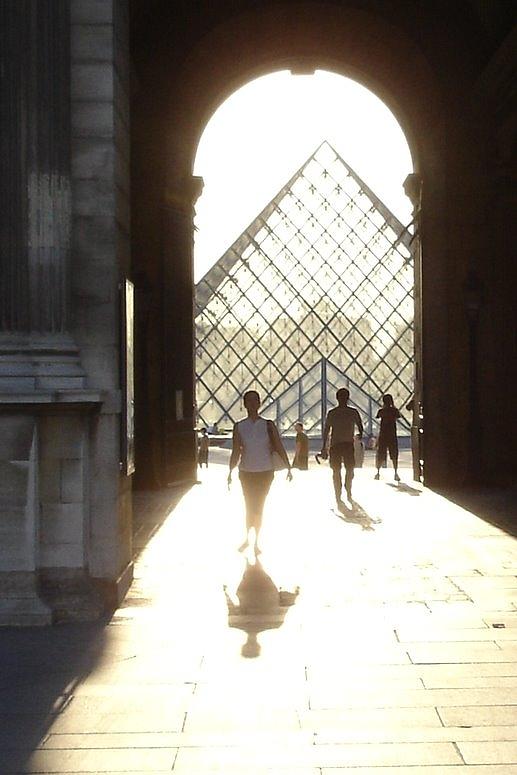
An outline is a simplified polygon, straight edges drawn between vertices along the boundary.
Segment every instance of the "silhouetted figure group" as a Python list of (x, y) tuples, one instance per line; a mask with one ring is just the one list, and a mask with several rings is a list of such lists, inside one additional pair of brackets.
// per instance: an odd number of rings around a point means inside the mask
[[(251, 390), (244, 393), (243, 402), (248, 416), (234, 425), (228, 477), (228, 487), (232, 482), (232, 474), (237, 464), (246, 508), (246, 537), (239, 550), (244, 551), (252, 544), (256, 555), (261, 552), (259, 538), (265, 502), (273, 480), (275, 470), (286, 469), (288, 482), (292, 480), (291, 465), (275, 423), (259, 416), (260, 397), (257, 391)], [(340, 388), (336, 394), (338, 405), (327, 413), (320, 456), (330, 463), (335, 499), (338, 507), (343, 506), (342, 495), (343, 488), (342, 467), (345, 469), (344, 488), (347, 499), (352, 506), (352, 484), (356, 462), (356, 454), (362, 459), (356, 463), (361, 465), (364, 448), (362, 441), (364, 430), (359, 411), (348, 405), (350, 394), (348, 388)], [(381, 422), (376, 455), (376, 479), (380, 479), (380, 468), (386, 465), (388, 451), (394, 468), (394, 479), (399, 483), (398, 466), (398, 449), (396, 422), (401, 416), (389, 393), (383, 396), (383, 405), (376, 415)], [(299, 421), (295, 426), (296, 432), (295, 453), (292, 466), (302, 470), (308, 470), (309, 441)]]
[[(347, 500), (352, 504), (352, 483), (354, 476), (354, 469), (357, 465), (362, 466), (364, 451), (362, 440), (364, 431), (362, 421), (358, 411), (348, 405), (350, 395), (348, 389), (340, 388), (336, 394), (338, 406), (330, 410), (327, 415), (324, 430), (322, 448), (320, 455), (323, 460), (328, 458), (332, 472), (334, 492), (337, 506), (342, 506), (342, 465), (345, 470), (345, 491)], [(401, 416), (399, 410), (395, 408), (392, 396), (386, 393), (383, 397), (383, 405), (376, 415), (380, 421), (380, 430), (376, 454), (376, 479), (380, 479), (380, 468), (386, 465), (388, 451), (393, 464), (395, 481), (399, 482), (398, 467), (398, 447), (396, 423)]]

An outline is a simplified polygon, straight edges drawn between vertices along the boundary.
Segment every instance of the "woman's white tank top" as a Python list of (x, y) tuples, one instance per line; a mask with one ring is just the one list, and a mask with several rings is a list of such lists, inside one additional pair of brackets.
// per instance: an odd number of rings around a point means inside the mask
[(239, 470), (250, 472), (270, 471), (274, 470), (272, 458), (271, 446), (267, 426), (267, 421), (263, 418), (259, 417), (254, 423), (249, 417), (238, 422), (237, 427), (242, 446)]

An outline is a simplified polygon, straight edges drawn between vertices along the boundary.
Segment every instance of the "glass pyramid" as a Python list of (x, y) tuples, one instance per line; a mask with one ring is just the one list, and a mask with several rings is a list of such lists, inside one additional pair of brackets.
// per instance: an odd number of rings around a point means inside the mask
[[(274, 416), (283, 431), (291, 430), (295, 420), (302, 419), (313, 434), (321, 433), (321, 418), (330, 388), (349, 385), (352, 404), (358, 407), (367, 426), (375, 432), (374, 416), (383, 393), (392, 393), (396, 406), (404, 406), (413, 394), (413, 271), (410, 243), (411, 235), (327, 142), (323, 143), (196, 286), (196, 362), (198, 423), (226, 428), (242, 416), (241, 394), (252, 387), (260, 392), (266, 416)], [(282, 399), (290, 411), (281, 410)], [(409, 432), (403, 423), (398, 432)], [(329, 392), (330, 404), (334, 404), (334, 394)], [(296, 402), (286, 398), (296, 393)]]

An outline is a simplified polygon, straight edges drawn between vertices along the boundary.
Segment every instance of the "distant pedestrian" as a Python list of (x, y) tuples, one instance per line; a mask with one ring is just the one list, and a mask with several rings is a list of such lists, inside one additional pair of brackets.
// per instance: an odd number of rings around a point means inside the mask
[(200, 468), (204, 465), (208, 468), (209, 441), (209, 439), (206, 428), (201, 428), (201, 435), (198, 442), (198, 463)]
[(371, 433), (367, 435), (366, 444), (366, 449), (371, 450), (375, 450), (377, 445), (377, 440), (376, 436), (372, 433)]
[(354, 450), (355, 468), (362, 468), (364, 461), (364, 454), (365, 446), (359, 433), (356, 433), (354, 440)]
[(380, 468), (386, 466), (387, 462), (387, 453), (388, 451), (394, 468), (394, 480), (398, 482), (400, 478), (398, 474), (398, 445), (396, 423), (401, 416), (400, 412), (394, 405), (393, 397), (389, 393), (382, 396), (383, 406), (378, 412), (376, 417), (381, 419), (376, 456), (376, 464), (377, 472), (375, 476), (376, 481), (380, 478)]
[(295, 455), (293, 461), (292, 467), (302, 470), (308, 470), (309, 440), (307, 434), (304, 432), (303, 423), (298, 421), (295, 425), (296, 434), (295, 447)]
[(345, 489), (348, 500), (352, 500), (352, 482), (354, 474), (354, 441), (355, 427), (357, 426), (361, 439), (363, 432), (363, 426), (358, 410), (348, 406), (349, 390), (345, 388), (340, 388), (335, 395), (339, 405), (328, 412), (325, 424), (321, 454), (323, 460), (328, 457), (332, 471), (335, 496), (338, 507), (342, 504), (341, 498), (342, 488), (341, 465), (345, 466)]
[(291, 468), (288, 457), (275, 424), (259, 415), (260, 397), (257, 391), (251, 390), (244, 393), (243, 402), (248, 416), (234, 425), (232, 449), (229, 465), (228, 486), (232, 484), (232, 472), (239, 462), (239, 474), (246, 507), (246, 537), (244, 543), (239, 547), (239, 551), (243, 551), (249, 546), (250, 530), (254, 531), (254, 544), (255, 554), (260, 553), (259, 538), (265, 501), (274, 477), (275, 464), (273, 454), (277, 454), (285, 465), (288, 482), (292, 479)]

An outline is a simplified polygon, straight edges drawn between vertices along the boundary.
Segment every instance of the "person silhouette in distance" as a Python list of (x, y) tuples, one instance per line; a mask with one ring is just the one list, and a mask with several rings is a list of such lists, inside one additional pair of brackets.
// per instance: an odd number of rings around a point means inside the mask
[(396, 426), (396, 422), (401, 416), (400, 412), (394, 405), (392, 394), (386, 394), (382, 396), (383, 406), (379, 410), (376, 416), (380, 421), (380, 429), (376, 453), (376, 465), (377, 471), (374, 478), (380, 480), (380, 468), (386, 465), (388, 451), (394, 468), (394, 480), (399, 482), (400, 478), (398, 474), (398, 444)]
[(350, 394), (348, 388), (341, 388), (335, 393), (338, 405), (329, 411), (326, 418), (323, 437), (321, 455), (324, 460), (328, 457), (332, 473), (335, 497), (337, 506), (341, 506), (342, 482), (341, 468), (343, 464), (345, 471), (345, 490), (348, 500), (352, 503), (352, 482), (354, 475), (355, 460), (354, 455), (354, 441), (356, 425), (361, 439), (363, 434), (363, 424), (358, 411), (354, 408), (348, 406)]

